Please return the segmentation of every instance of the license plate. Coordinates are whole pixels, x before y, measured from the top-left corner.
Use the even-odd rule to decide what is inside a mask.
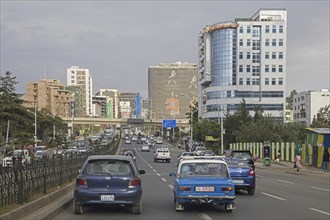
[[[198,192],[213,192],[214,191],[214,187],[195,187],[195,191]]]
[[[233,180],[234,183],[241,184],[245,182],[242,180]]]
[[[114,195],[101,195],[101,201],[114,201]]]

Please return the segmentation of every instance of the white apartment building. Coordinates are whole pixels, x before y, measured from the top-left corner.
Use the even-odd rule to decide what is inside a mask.
[[[246,101],[246,107],[253,116],[255,108],[261,108],[265,114],[284,121],[285,117],[286,65],[287,31],[287,13],[286,9],[261,9],[249,18],[236,18],[231,21],[225,21],[206,26],[200,33],[199,38],[199,61],[198,65],[199,85],[199,117],[219,121],[219,117],[222,117],[227,110],[232,113],[238,110],[243,99]]]
[[[89,69],[84,69],[80,68],[77,66],[73,66],[69,68],[67,68],[67,85],[70,86],[80,86],[82,89],[85,109],[84,110],[86,116],[92,116],[92,78]]]
[[[320,108],[330,105],[330,94],[329,90],[325,89],[320,89],[322,90],[314,91],[307,91],[301,92],[295,95],[293,101],[294,122],[306,122],[307,126],[311,125],[311,124],[313,120],[314,116],[316,116]]]

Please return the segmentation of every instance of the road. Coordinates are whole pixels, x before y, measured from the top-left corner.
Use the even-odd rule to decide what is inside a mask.
[[[330,210],[329,206],[330,196],[329,178],[314,178],[313,176],[295,175],[287,173],[274,169],[263,169],[257,166],[256,170],[257,178],[257,188],[254,196],[250,196],[243,192],[237,192],[236,209],[231,213],[224,212],[224,210],[206,206],[194,206],[186,208],[183,212],[176,212],[173,201],[173,193],[172,188],[173,178],[168,175],[170,171],[176,171],[176,156],[181,150],[170,148],[172,153],[172,159],[171,163],[153,162],[153,152],[140,152],[141,144],[132,143],[125,145],[123,142],[122,146],[135,148],[137,153],[137,164],[139,168],[145,170],[146,174],[142,175],[143,191],[143,211],[141,215],[132,215],[127,208],[121,207],[113,207],[105,206],[84,208],[84,215],[74,215],[71,206],[56,215],[53,219],[64,220],[64,219],[77,220],[91,219],[95,220],[102,219],[162,219],[199,219],[203,220],[222,219],[286,219],[330,219]]]

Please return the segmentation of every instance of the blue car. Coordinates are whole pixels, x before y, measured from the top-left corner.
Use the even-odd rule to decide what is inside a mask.
[[[254,195],[256,186],[256,181],[255,172],[254,170],[247,161],[243,159],[229,158],[225,158],[225,160],[228,166],[231,177],[235,185],[235,189],[238,190],[247,190],[248,194],[250,195]]]
[[[139,175],[146,172],[143,170],[138,170],[134,162],[131,157],[127,156],[103,155],[94,155],[88,157],[83,166],[76,180],[74,192],[73,206],[75,214],[83,214],[83,210],[84,206],[105,204],[114,205],[122,205],[129,206],[131,209],[133,214],[141,214],[142,210],[142,184]]]
[[[226,162],[222,160],[209,159],[205,158],[206,159],[185,159],[180,162],[176,173],[173,172],[168,175],[175,177],[173,190],[174,192],[175,211],[180,211],[184,210],[184,206],[190,204],[208,204],[216,206],[222,204],[227,212],[231,212],[235,207],[234,199],[236,198],[234,184],[230,176]]]

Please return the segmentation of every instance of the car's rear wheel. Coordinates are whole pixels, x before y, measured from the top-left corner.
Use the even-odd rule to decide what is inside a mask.
[[[137,203],[139,204],[132,205],[132,214],[141,214],[142,212],[142,202]]]
[[[76,202],[74,200],[73,203],[74,214],[83,214],[83,206],[82,205],[78,205],[74,203]]]
[[[248,189],[247,192],[248,190],[248,195],[254,195],[255,191],[255,189]]]

